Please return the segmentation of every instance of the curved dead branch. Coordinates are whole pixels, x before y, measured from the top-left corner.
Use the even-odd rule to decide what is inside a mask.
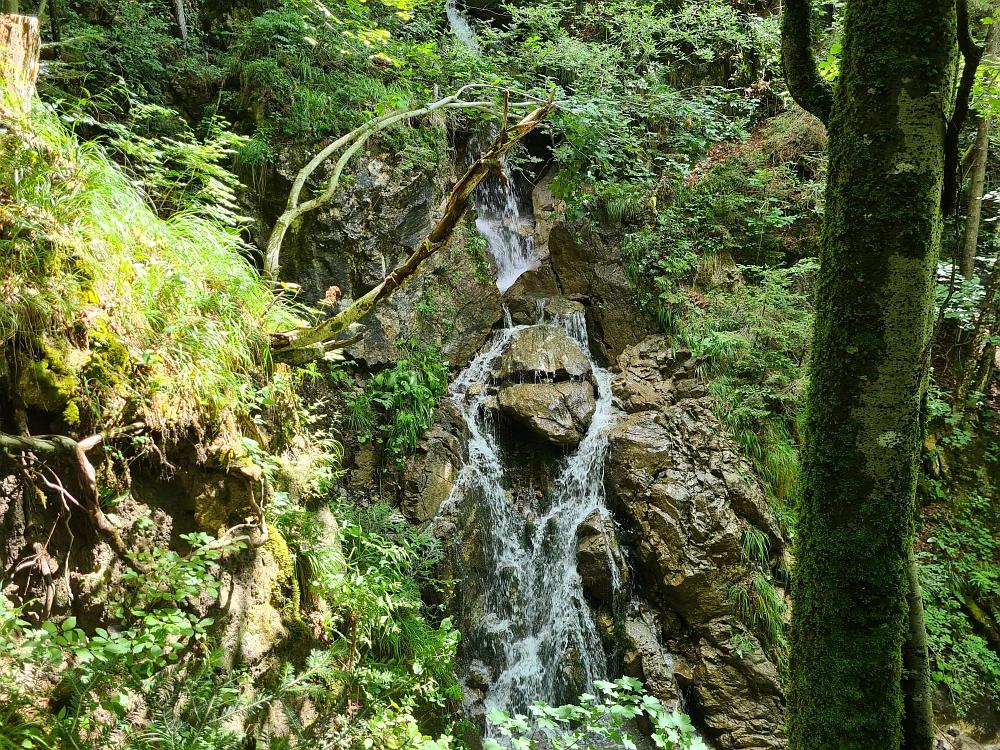
[[[284,361],[299,361],[301,357],[299,350],[327,342],[356,322],[408,281],[426,259],[449,242],[457,226],[467,211],[472,193],[485,176],[500,169],[501,159],[513,146],[546,118],[556,108],[551,98],[511,127],[503,127],[494,141],[454,187],[441,218],[429,234],[407,260],[385,277],[382,282],[343,311],[318,326],[271,334],[271,348],[275,358]],[[345,345],[349,342],[337,342],[329,346],[336,348]]]
[[[498,115],[490,101],[467,101],[462,98],[469,92],[492,87],[484,84],[471,84],[461,88],[454,94],[419,108],[386,114],[371,121],[336,140],[317,153],[296,175],[285,209],[276,222],[269,237],[264,260],[264,275],[273,279],[277,278],[280,265],[280,250],[285,234],[292,223],[304,214],[330,202],[335,194],[346,164],[364,145],[370,137],[398,123],[444,109],[472,109]],[[347,147],[336,163],[323,192],[309,200],[301,202],[301,195],[306,182],[321,165],[344,147]],[[523,102],[515,106],[531,106],[531,102]]]

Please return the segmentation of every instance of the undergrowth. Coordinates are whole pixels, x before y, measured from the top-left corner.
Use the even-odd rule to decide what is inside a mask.
[[[201,429],[230,422],[253,409],[246,383],[260,383],[268,361],[267,331],[292,326],[296,317],[270,290],[247,261],[236,228],[189,210],[161,218],[99,144],[78,142],[47,109],[37,108],[29,120],[8,121],[0,136],[0,160],[7,166],[0,176],[0,344],[28,407],[60,412],[68,428],[100,430],[138,419],[157,429],[173,432],[190,425]]]
[[[355,390],[346,402],[346,413],[349,425],[357,432],[359,442],[373,440],[384,447],[388,455],[398,458],[414,450],[420,437],[432,425],[436,403],[447,389],[448,363],[442,360],[439,350],[412,340],[398,344],[402,356],[389,367],[370,378],[364,386]]]

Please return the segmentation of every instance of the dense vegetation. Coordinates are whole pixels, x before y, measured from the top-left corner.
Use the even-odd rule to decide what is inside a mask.
[[[34,595],[0,584],[0,747],[241,747],[249,735],[262,747],[450,747],[466,732],[453,670],[458,634],[436,605],[434,571],[441,552],[430,533],[411,527],[380,497],[356,506],[340,490],[344,441],[376,443],[388,478],[418,444],[447,385],[448,365],[435,347],[413,340],[392,366],[363,376],[341,362],[290,368],[271,361],[267,335],[321,316],[287,284],[272,288],[260,278],[259,224],[269,190],[332,138],[381,115],[426,103],[467,83],[481,83],[545,98],[552,90],[559,105],[543,138],[511,155],[511,163],[530,177],[557,163],[554,191],[573,223],[615,225],[624,233],[623,264],[638,303],[670,341],[699,355],[717,412],[766,487],[771,514],[794,540],[800,497],[798,454],[827,166],[825,127],[791,102],[781,80],[779,14],[772,4],[690,0],[661,5],[630,0],[583,4],[549,0],[497,5],[475,19],[478,52],[453,38],[442,2],[204,2],[181,34],[170,4],[161,0],[73,0],[57,3],[62,41],[49,49],[34,108],[27,119],[4,116],[0,131],[0,432],[103,437],[103,448],[92,453],[102,515],[124,535],[135,555],[90,580],[106,603],[94,622],[46,617],[53,604],[36,574]],[[967,195],[945,223],[918,491],[917,550],[934,681],[959,717],[1000,709],[1000,561],[996,384],[993,380],[997,235],[996,148],[989,158],[976,278],[957,278]],[[213,531],[163,538],[153,517],[131,518],[129,496],[146,476],[168,477],[195,444],[213,467],[258,469],[265,523],[245,531],[238,513],[207,514]],[[232,665],[232,645],[214,629],[221,583],[258,542],[276,568],[270,600],[282,656],[259,674]],[[788,560],[772,555],[764,532],[749,526],[742,548],[752,574],[729,592],[734,610],[782,669],[787,671]],[[483,114],[453,113],[394,125],[368,144],[399,174],[434,170],[449,160],[455,134],[484,130]],[[566,748],[578,737],[577,721],[618,732],[603,716],[631,718],[644,710],[669,743],[698,747],[678,715],[659,712],[628,683],[604,685],[606,701],[537,711],[538,726],[561,729]],[[72,471],[8,452],[4,466],[49,503],[53,533],[74,538],[88,512],[64,498],[76,492]],[[840,5],[813,14],[822,72],[831,81],[840,74]],[[978,71],[971,106],[997,115],[996,62],[986,58]],[[990,8],[970,3],[974,37],[984,39]],[[526,719],[497,716],[507,735],[531,737]],[[972,145],[975,127],[959,134],[963,152]]]

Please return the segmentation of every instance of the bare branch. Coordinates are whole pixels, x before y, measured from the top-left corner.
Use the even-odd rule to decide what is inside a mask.
[[[412,277],[423,262],[439,249],[448,243],[456,227],[468,209],[471,194],[486,175],[499,166],[501,158],[519,141],[550,114],[554,107],[551,100],[533,111],[516,124],[501,131],[491,145],[471,167],[453,189],[441,219],[412,255],[400,266],[387,275],[382,282],[343,311],[315,327],[272,334],[271,347],[278,359],[295,356],[288,350],[298,349],[327,341],[360,319]]]
[[[952,117],[948,122],[945,138],[945,156],[944,179],[942,194],[942,211],[947,216],[955,209],[961,184],[959,175],[961,163],[961,157],[959,147],[959,136],[969,114],[969,104],[976,73],[985,49],[975,43],[970,30],[967,0],[956,0],[958,35],[958,45],[964,60],[964,66],[956,95],[955,104]]]

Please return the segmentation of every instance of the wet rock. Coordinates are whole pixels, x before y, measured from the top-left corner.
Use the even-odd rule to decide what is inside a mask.
[[[495,283],[495,268],[491,255],[488,259],[488,272],[484,273],[473,265],[472,259],[464,252],[461,238],[457,238],[455,246],[442,250],[427,260],[411,280],[360,321],[366,327],[364,339],[347,350],[350,355],[369,366],[379,366],[392,363],[401,356],[396,342],[415,339],[441,348],[443,358],[456,368],[464,367],[491,335],[494,325],[502,319],[501,297]]]
[[[554,297],[546,300],[543,304],[543,312],[548,317],[563,317],[575,314],[584,313],[585,309],[584,305],[579,302],[563,297]]]
[[[451,164],[430,165],[424,170],[398,171],[378,153],[367,152],[357,155],[350,169],[352,181],[344,181],[331,203],[305,215],[289,229],[282,248],[281,278],[300,284],[302,301],[311,304],[322,299],[329,286],[338,285],[346,299],[356,299],[378,283],[422,241],[432,227],[437,213],[453,181]],[[276,177],[263,197],[276,216],[283,209],[291,182],[304,161],[300,153],[286,152],[279,156]],[[308,186],[315,189],[324,185],[333,163],[328,163],[310,179]]]
[[[563,381],[556,383],[533,383],[509,386],[502,389],[498,396],[498,403],[501,413],[516,419],[553,444],[566,446],[578,444],[586,433],[596,408],[596,403],[592,385],[588,382]]]
[[[509,347],[502,357],[500,375],[507,383],[534,379],[538,377],[550,377],[557,381],[588,377],[592,370],[590,361],[578,343],[561,328],[546,325],[527,328],[518,332],[512,339]]]
[[[698,646],[692,682],[692,687],[702,719],[723,749],[755,750],[784,748],[788,744],[784,729],[784,702],[779,675],[760,647],[736,653],[731,645],[736,623],[726,618],[719,618],[703,629],[704,636]]]
[[[675,705],[679,704],[678,686],[674,676],[675,671],[691,671],[685,664],[675,664],[675,660],[665,652],[652,628],[642,620],[631,617],[626,620],[624,631],[625,652],[623,662],[624,673],[643,682],[647,691],[661,700]]]
[[[461,464],[459,440],[454,435],[439,425],[435,425],[423,435],[414,453],[405,461],[401,485],[401,510],[409,522],[419,524],[430,520],[436,516],[441,505],[449,496],[453,488],[457,471]]]
[[[654,322],[648,318],[635,306],[633,289],[626,278],[621,259],[623,236],[619,227],[590,224],[570,224],[558,219],[553,225],[547,241],[552,267],[563,295],[587,301],[588,315],[588,328],[591,338],[591,345],[604,361],[614,362],[624,349],[657,330]]]
[[[614,582],[617,577],[619,590],[625,588],[628,578],[627,569],[615,535],[613,523],[610,518],[603,517],[601,511],[596,509],[578,526],[576,553],[577,569],[581,577],[585,595],[596,606],[612,607],[614,603],[615,587]]]
[[[565,208],[565,202],[555,198],[551,191],[551,185],[557,170],[547,170],[537,182],[532,192],[532,205],[535,224],[535,248],[547,248],[551,231],[559,216]]]
[[[724,750],[777,750],[786,746],[782,689],[777,670],[756,640],[737,619],[728,593],[749,571],[740,546],[747,522],[757,526],[771,538],[772,554],[782,554],[784,539],[768,513],[765,495],[715,417],[694,376],[699,361],[685,351],[672,351],[653,337],[628,348],[619,360],[620,371],[612,388],[629,413],[611,432],[606,479],[609,501],[619,520],[636,537],[637,574],[643,577],[647,599],[663,618],[672,613],[678,618],[671,625],[672,647],[690,664],[690,675],[677,678],[697,703],[697,710],[717,745]]]
[[[432,228],[455,181],[454,165],[446,161],[418,170],[399,171],[382,155],[372,152],[360,154],[352,164],[353,182],[344,183],[331,203],[305,215],[290,228],[281,251],[281,278],[301,285],[299,301],[312,305],[321,301],[330,287],[340,288],[340,309],[367,293],[410,255]],[[347,350],[352,357],[373,368],[399,359],[397,341],[413,339],[442,347],[444,357],[455,367],[463,367],[489,336],[493,326],[502,319],[501,298],[496,285],[496,269],[491,255],[475,257],[466,247],[464,233],[457,231],[451,243],[428,259],[412,279],[359,322],[366,327],[365,340]],[[277,169],[278,177],[264,196],[264,213],[273,219],[283,208],[291,182],[301,164],[301,155],[283,154]],[[318,172],[308,185],[318,189],[327,176]],[[258,241],[266,242],[266,233]]]
[[[512,322],[517,325],[528,325],[536,323],[538,306],[546,300],[562,294],[548,259],[546,250],[545,257],[536,268],[525,271],[503,295],[503,300],[511,314]]]

